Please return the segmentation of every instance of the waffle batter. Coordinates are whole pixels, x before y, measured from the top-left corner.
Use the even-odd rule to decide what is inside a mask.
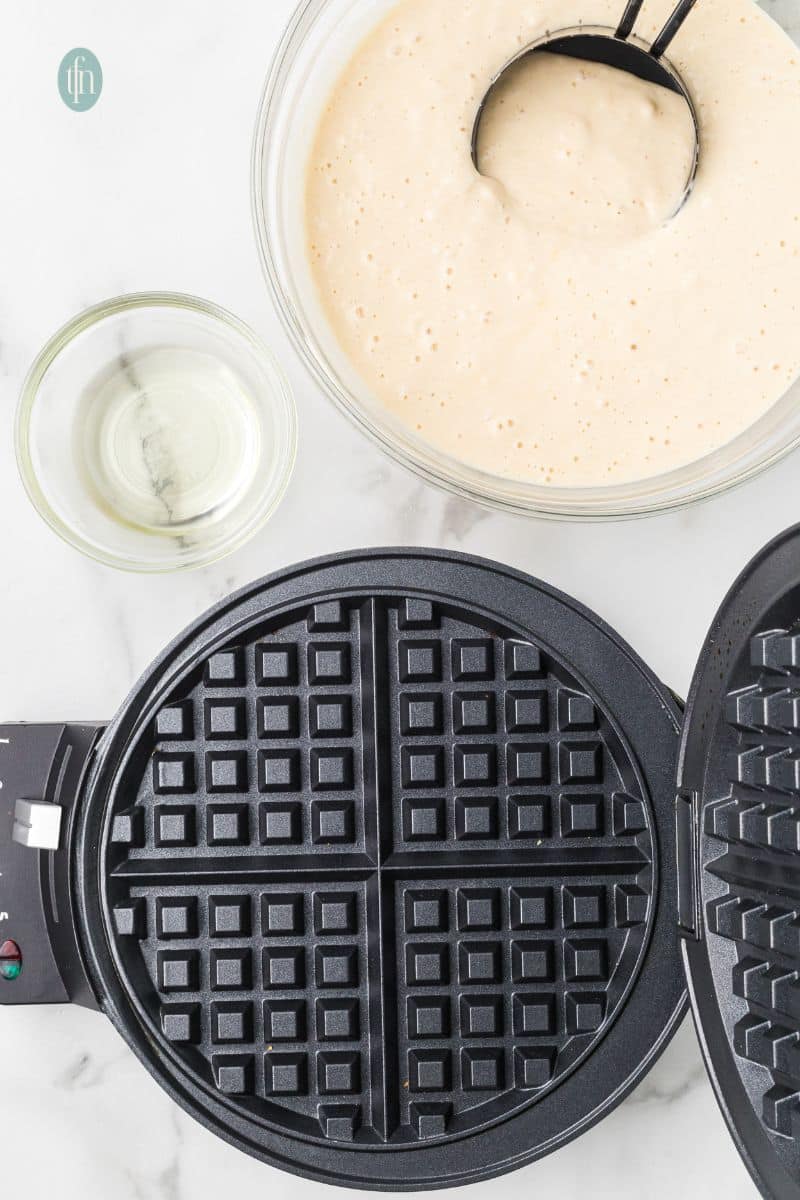
[[[800,53],[786,34],[750,0],[702,0],[671,46],[670,57],[694,98],[701,130],[701,166],[689,201],[675,216],[694,148],[689,110],[677,95],[605,67],[545,53],[527,57],[495,93],[481,125],[478,174],[470,157],[470,136],[479,101],[499,68],[521,48],[551,31],[579,24],[615,26],[621,0],[401,0],[357,50],[326,102],[308,165],[306,199],[307,254],[324,309],[340,345],[372,393],[421,437],[440,450],[490,473],[556,485],[603,485],[637,480],[687,464],[726,443],[762,415],[800,374],[800,155]],[[636,32],[652,39],[674,4],[648,0]]]

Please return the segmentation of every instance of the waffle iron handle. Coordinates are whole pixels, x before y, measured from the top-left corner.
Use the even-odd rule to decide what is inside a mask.
[[[97,724],[15,724],[0,724],[0,1005],[74,1002],[94,1009],[99,1007],[83,964],[70,888],[73,819],[85,772],[103,727]]]

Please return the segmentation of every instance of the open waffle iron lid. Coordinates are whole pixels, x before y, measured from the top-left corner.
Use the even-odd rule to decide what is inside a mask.
[[[185,631],[152,665],[108,728],[2,726],[6,787],[0,795],[16,841],[0,826],[3,879],[20,898],[8,934],[27,947],[28,969],[0,993],[1,1002],[74,999],[103,1008],[164,1089],[215,1133],[267,1162],[325,1182],[393,1190],[445,1186],[491,1177],[547,1153],[604,1117],[648,1071],[686,1011],[686,979],[706,1061],[734,1139],[765,1197],[800,1197],[800,807],[800,530],[792,530],[768,547],[742,574],[720,610],[700,658],[686,713],[617,634],[576,601],[508,567],[448,552],[405,550],[356,551],[285,570],[229,598]],[[14,803],[25,797],[64,813],[59,848],[30,856],[36,814]]]
[[[687,702],[679,761],[677,810],[679,907],[683,954],[696,1028],[717,1097],[737,1146],[764,1197],[797,1200],[800,1192],[800,526],[795,526],[766,546],[743,571],[722,603],[704,644]]]

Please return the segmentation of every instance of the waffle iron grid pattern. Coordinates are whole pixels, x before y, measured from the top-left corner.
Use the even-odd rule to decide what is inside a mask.
[[[651,914],[653,844],[649,806],[638,790],[635,768],[596,701],[551,656],[470,614],[419,598],[320,601],[211,656],[159,714],[128,770],[110,825],[110,871],[106,883],[115,940],[131,986],[157,1030],[195,1077],[260,1119],[305,1136],[347,1142],[402,1144],[477,1130],[542,1096],[600,1041],[636,977]]]
[[[733,745],[729,758],[730,794],[706,808],[705,834],[723,844],[725,850],[708,866],[711,873],[726,884],[726,893],[708,904],[707,921],[710,932],[735,944],[735,961],[731,980],[733,996],[747,1012],[734,1023],[733,1044],[737,1055],[766,1069],[771,1082],[762,1088],[756,1075],[753,1086],[762,1093],[755,1104],[768,1131],[780,1137],[800,1138],[800,874],[800,632],[774,629],[753,636],[738,687],[729,692],[725,713]]]

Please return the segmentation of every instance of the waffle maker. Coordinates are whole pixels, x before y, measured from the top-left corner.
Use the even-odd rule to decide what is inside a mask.
[[[208,1129],[262,1160],[322,1182],[397,1190],[455,1185],[492,1177],[551,1151],[601,1119],[641,1080],[676,1029],[690,996],[703,1053],[733,1138],[765,1197],[800,1198],[800,526],[771,543],[746,569],[723,604],[700,657],[686,712],[616,633],[570,597],[505,566],[452,553],[400,549],[343,554],[282,571],[234,595],[197,621],[154,662],[110,724],[0,725],[0,1002],[75,1002],[104,1011],[160,1084]]]

